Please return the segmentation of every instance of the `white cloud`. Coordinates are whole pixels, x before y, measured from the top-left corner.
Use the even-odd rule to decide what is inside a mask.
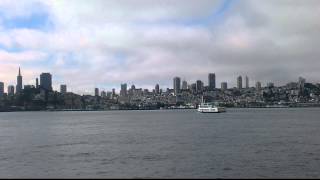
[[[39,67],[59,78],[56,83],[67,83],[69,87],[79,92],[94,86],[113,87],[118,88],[122,82],[134,83],[146,87],[154,86],[157,82],[164,86],[172,87],[172,77],[177,75],[185,78],[190,82],[201,78],[206,84],[207,72],[217,72],[217,83],[228,80],[230,88],[235,84],[235,80],[238,75],[249,75],[250,79],[264,81],[274,81],[279,84],[294,80],[301,74],[311,81],[318,81],[319,73],[316,67],[320,65],[318,58],[320,54],[318,49],[320,40],[318,33],[320,29],[320,8],[319,1],[254,1],[250,0],[234,1],[218,21],[213,20],[209,25],[201,24],[201,20],[196,26],[182,24],[186,20],[200,20],[221,9],[222,1],[196,0],[159,1],[153,0],[80,1],[67,0],[69,1],[39,1],[48,11],[50,18],[54,22],[55,28],[49,31],[44,31],[33,29],[1,29],[0,38],[0,45],[9,48],[16,47],[24,49],[27,53],[14,54],[4,51],[0,51],[0,63],[30,61],[37,59],[44,59],[49,55],[53,63],[48,67]],[[23,5],[17,3],[0,3],[0,7],[13,7],[13,12],[6,12],[10,16],[29,16],[26,8],[33,4],[23,0]]]
[[[46,54],[42,52],[32,51],[14,52],[9,52],[2,50],[0,50],[0,62],[3,63],[20,63],[26,61],[39,61],[44,60],[47,58],[47,54]]]

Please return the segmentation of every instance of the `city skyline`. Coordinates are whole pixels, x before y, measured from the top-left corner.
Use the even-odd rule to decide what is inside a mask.
[[[173,90],[175,95],[180,93],[182,89],[183,90],[195,88],[197,92],[198,91],[202,91],[206,86],[209,90],[220,89],[224,90],[229,89],[245,89],[252,88],[261,89],[261,87],[265,87],[274,86],[274,82],[265,82],[265,86],[261,81],[256,81],[254,86],[249,86],[249,78],[246,74],[245,79],[243,83],[242,75],[238,76],[235,81],[236,81],[237,85],[233,87],[229,87],[229,82],[221,81],[220,87],[217,87],[216,80],[216,74],[211,72],[207,74],[207,83],[201,79],[199,79],[194,82],[183,79],[181,82],[181,77],[177,76],[173,77],[173,85],[170,87],[166,87],[162,88],[157,82],[153,88],[149,88],[137,87],[143,89],[148,89],[149,91],[153,91],[157,94],[163,90],[169,89]],[[19,93],[27,86],[33,86],[37,88],[40,87],[45,90],[56,91],[62,93],[70,92],[75,93],[81,95],[87,95],[102,96],[101,93],[105,93],[110,92],[114,93],[117,88],[120,95],[127,95],[129,88],[128,90],[128,83],[121,83],[120,88],[116,87],[109,89],[94,87],[94,90],[92,92],[80,94],[71,90],[66,90],[70,87],[66,84],[60,84],[58,89],[54,89],[53,86],[52,74],[49,72],[43,72],[37,77],[35,77],[34,83],[28,84],[23,84],[23,76],[21,72],[21,68],[19,66],[18,73],[16,83],[15,85],[6,85],[0,81],[0,95],[4,93],[10,94],[14,94]],[[298,84],[303,82],[303,84],[307,82],[306,79],[300,76],[298,79]],[[132,87],[129,89],[136,89],[136,84],[129,84]],[[297,81],[292,81],[281,85],[284,86]],[[40,85],[39,82],[39,78],[40,76]],[[7,92],[5,89],[7,86]]]
[[[259,80],[264,86],[269,82],[273,82],[276,86],[295,81],[300,75],[313,83],[319,83],[320,73],[318,69],[320,56],[318,31],[320,14],[317,8],[320,4],[320,1],[265,1],[259,2],[246,0],[240,1],[231,0],[173,1],[166,0],[162,1],[153,0],[105,1],[94,0],[89,2],[81,1],[23,0],[19,1],[0,1],[0,81],[5,83],[5,92],[8,85],[16,85],[17,70],[19,66],[23,67],[23,84],[34,84],[35,80],[42,72],[50,72],[53,76],[53,90],[59,90],[61,84],[67,84],[68,90],[80,94],[92,94],[95,87],[109,91],[113,88],[120,89],[120,84],[127,83],[143,88],[153,89],[157,82],[161,88],[172,88],[172,78],[178,76],[183,80],[187,80],[188,84],[201,80],[207,85],[208,72],[217,74],[216,83],[217,88],[223,82],[228,82],[228,87],[236,87],[236,77],[241,75],[245,83],[245,76],[249,76],[249,83],[252,87]]]

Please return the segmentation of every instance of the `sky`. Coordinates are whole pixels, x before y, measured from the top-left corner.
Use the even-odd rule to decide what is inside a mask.
[[[236,87],[236,78],[240,75],[249,77],[252,86],[259,80],[264,86],[269,82],[273,82],[277,85],[283,85],[288,82],[297,81],[299,76],[306,78],[308,82],[320,83],[320,0],[171,0],[17,0],[0,0],[0,81],[4,82],[6,86],[16,84],[16,76],[20,65],[24,84],[35,84],[35,79],[43,72],[50,72],[53,76],[53,85],[55,90],[59,90],[60,84],[67,84],[68,90],[81,94],[93,94],[95,87],[108,91],[114,88],[119,89],[121,83],[127,83],[129,87],[133,84],[137,87],[152,89],[158,83],[162,89],[173,87],[173,77],[178,76],[189,83],[193,83],[198,79],[208,84],[208,73],[215,73],[218,88],[221,82],[228,82],[229,87]]]

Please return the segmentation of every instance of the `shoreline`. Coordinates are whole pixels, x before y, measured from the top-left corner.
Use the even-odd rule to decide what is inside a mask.
[[[77,109],[63,109],[37,110],[14,110],[4,111],[0,111],[0,113],[3,112],[94,112],[113,111],[154,111],[181,110],[196,110],[196,108],[168,108],[164,109],[117,109],[99,110],[95,110]],[[320,108],[320,106],[298,106],[292,107],[286,106],[284,107],[227,107],[227,109],[289,109],[314,108]]]

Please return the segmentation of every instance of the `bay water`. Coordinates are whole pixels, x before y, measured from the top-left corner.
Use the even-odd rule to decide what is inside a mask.
[[[75,112],[16,112],[0,113],[0,178],[320,178],[320,108],[285,108],[273,109],[227,109],[227,113],[211,114],[202,114],[192,110],[123,111]]]

